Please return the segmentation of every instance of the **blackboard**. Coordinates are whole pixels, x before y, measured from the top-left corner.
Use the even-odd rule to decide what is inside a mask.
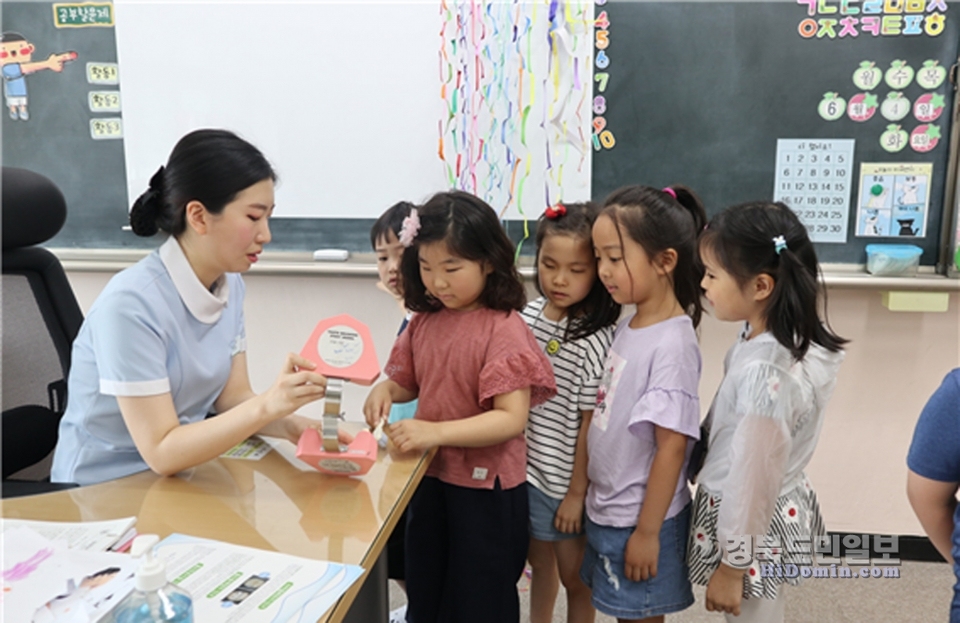
[[[817,243],[818,257],[825,262],[864,263],[866,244],[873,242],[908,242],[923,247],[922,264],[936,263],[947,173],[954,86],[947,79],[936,91],[946,95],[947,107],[938,121],[943,137],[935,149],[923,155],[908,147],[897,153],[886,153],[878,141],[888,122],[878,113],[862,124],[846,117],[827,122],[817,114],[818,104],[827,92],[838,92],[848,99],[858,91],[851,78],[861,61],[871,60],[884,69],[894,60],[906,60],[915,68],[932,58],[948,69],[956,62],[960,40],[960,6],[947,9],[945,28],[938,36],[874,36],[858,27],[858,36],[803,38],[798,27],[808,16],[808,2],[611,2],[595,9],[607,12],[609,37],[605,119],[617,142],[611,149],[600,148],[593,158],[593,196],[599,198],[621,185],[640,182],[658,186],[683,182],[699,193],[712,215],[728,205],[773,198],[777,139],[856,139],[854,181],[861,162],[933,162],[928,228],[923,238],[898,239],[854,237],[857,194],[853,184],[846,244]],[[913,102],[924,90],[913,81],[902,93]],[[881,101],[890,89],[883,83],[874,91]],[[907,130],[918,124],[910,115],[901,122]],[[847,2],[842,4],[862,11],[867,2]],[[841,2],[830,0],[819,5],[839,10]],[[813,16],[840,20],[840,14]]]
[[[3,33],[18,33],[34,48],[31,61],[45,61],[52,54],[76,52],[77,59],[63,63],[61,71],[42,69],[24,76],[27,89],[27,119],[12,119],[6,101],[2,114],[2,156],[4,165],[24,168],[44,174],[56,183],[68,199],[68,216],[63,231],[48,244],[80,247],[121,246],[131,235],[120,230],[127,217],[128,204],[123,143],[123,138],[93,138],[122,131],[122,114],[116,111],[119,95],[116,43],[113,26],[113,6],[109,3],[62,3],[63,13],[56,11],[50,2],[3,2]]]

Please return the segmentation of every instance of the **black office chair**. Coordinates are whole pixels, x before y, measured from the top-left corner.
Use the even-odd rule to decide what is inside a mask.
[[[2,378],[2,498],[50,491],[72,486],[49,483],[49,461],[58,437],[58,426],[66,405],[66,380],[70,365],[71,347],[84,318],[60,262],[53,254],[37,245],[51,239],[62,227],[66,218],[66,204],[63,194],[49,178],[25,169],[2,167]]]

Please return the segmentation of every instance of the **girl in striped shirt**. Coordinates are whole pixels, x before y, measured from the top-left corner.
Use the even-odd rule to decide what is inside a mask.
[[[595,620],[590,591],[578,576],[585,547],[582,522],[587,485],[586,466],[586,436],[607,351],[620,310],[598,279],[590,232],[600,208],[591,202],[552,206],[540,217],[537,229],[536,285],[541,297],[528,304],[521,314],[550,359],[557,384],[557,396],[530,410],[527,429],[527,485],[529,494],[531,535],[528,559],[532,568],[530,623],[551,622],[560,580],[566,589],[569,623]]]

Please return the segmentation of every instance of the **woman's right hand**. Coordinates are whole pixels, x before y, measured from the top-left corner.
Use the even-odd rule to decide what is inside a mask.
[[[393,401],[389,389],[386,382],[381,382],[372,389],[365,402],[363,409],[366,421],[371,430],[388,420]]]
[[[271,388],[261,395],[264,407],[271,421],[289,415],[305,405],[325,397],[327,378],[311,371],[317,367],[314,363],[298,355],[289,353],[282,370]]]

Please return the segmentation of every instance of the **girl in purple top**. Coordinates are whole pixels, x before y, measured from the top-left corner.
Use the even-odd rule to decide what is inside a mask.
[[[595,608],[622,621],[662,622],[665,614],[687,609],[694,601],[685,560],[686,538],[689,529],[690,495],[682,475],[699,434],[699,400],[700,355],[695,330],[701,316],[700,273],[695,259],[697,235],[706,221],[703,205],[690,190],[679,185],[661,190],[633,185],[616,191],[608,199],[592,230],[599,277],[617,303],[636,305],[636,313],[619,324],[607,360],[588,437],[587,549],[581,571],[582,578],[592,589]]]

